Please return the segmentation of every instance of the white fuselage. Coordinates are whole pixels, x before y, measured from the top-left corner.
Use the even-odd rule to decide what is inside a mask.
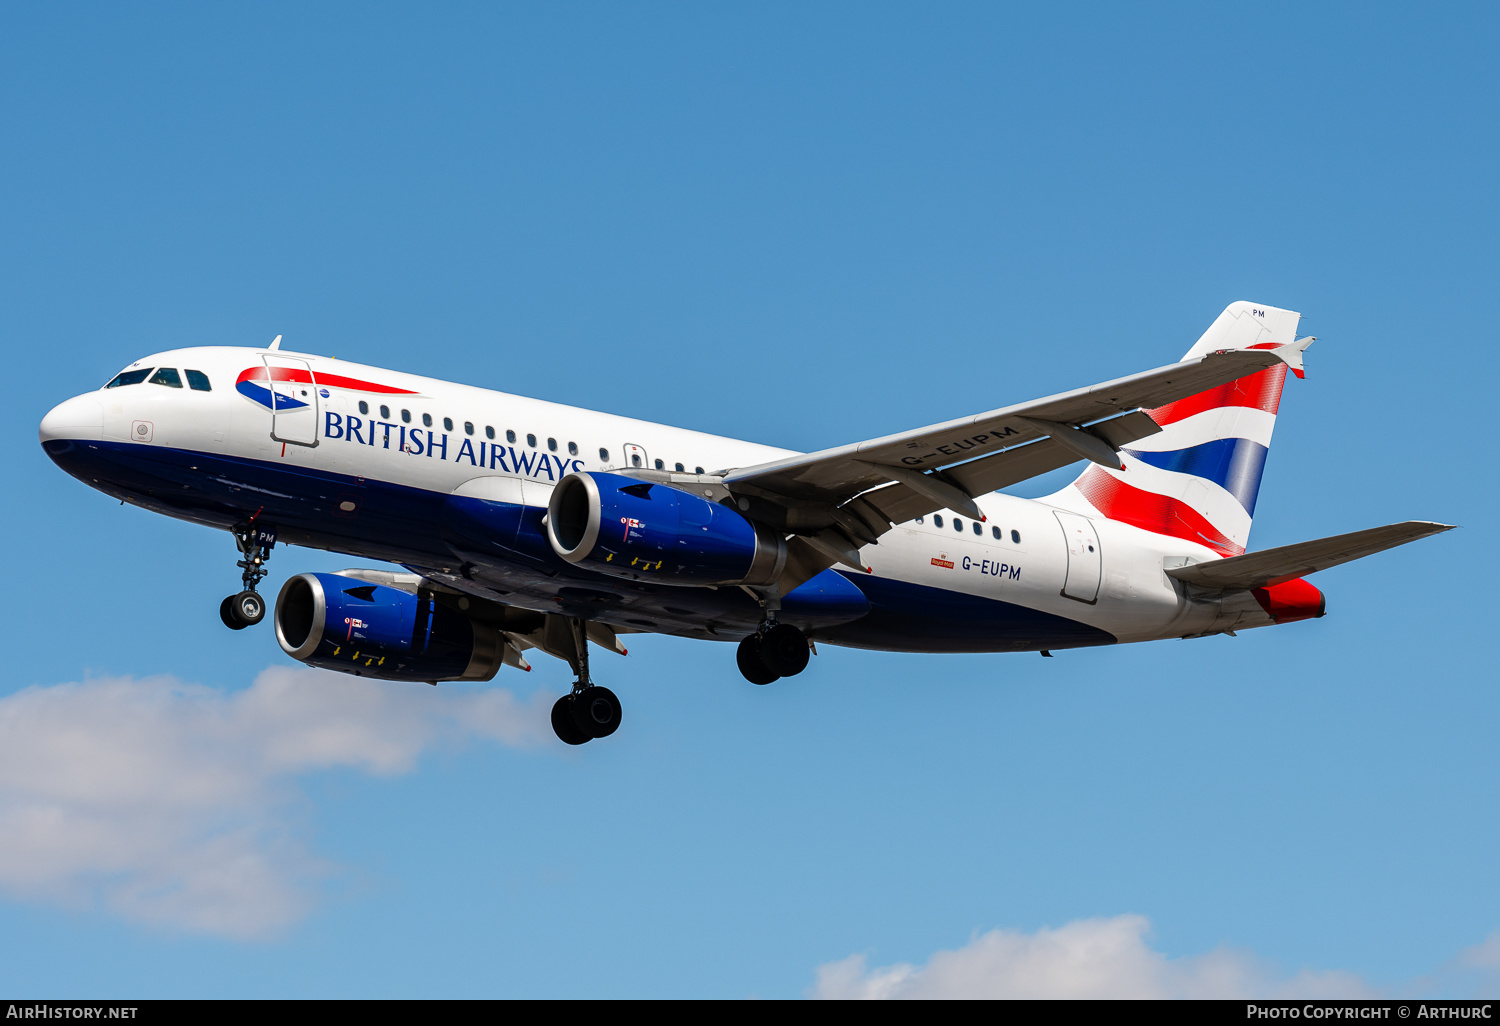
[[[463,581],[422,551],[404,557],[402,538],[341,543],[341,525],[360,523],[360,495],[339,499],[337,481],[378,482],[434,495],[463,494],[545,508],[554,484],[570,471],[662,469],[690,490],[700,477],[791,456],[787,450],[400,372],[302,354],[224,347],[172,350],[136,361],[135,368],[193,369],[208,377],[211,391],[143,382],[86,393],[61,405],[42,423],[42,440],[154,448],[192,467],[193,453],[222,458],[284,474],[236,480],[234,493],[245,517],[276,503],[291,481],[330,492],[326,502],[350,505],[343,520],[335,509],[324,530],[283,528],[281,540],[424,565]],[[1090,626],[1121,642],[1190,636],[1272,622],[1247,592],[1197,596],[1163,572],[1167,568],[1220,557],[1207,547],[1104,519],[1086,507],[1070,510],[1089,518],[1071,551],[1062,495],[1041,502],[996,493],[976,498],[984,523],[947,511],[900,525],[860,552],[873,578],[959,596],[991,600]],[[268,358],[276,367],[307,367],[310,379],[277,385],[307,405],[278,413],[235,387],[244,374]],[[94,480],[95,486],[163,512],[224,526],[224,517],[157,490]],[[546,609],[546,580],[511,590],[504,601]],[[968,625],[977,633],[973,650],[984,650],[982,622]],[[912,648],[908,639],[893,635],[885,648]]]

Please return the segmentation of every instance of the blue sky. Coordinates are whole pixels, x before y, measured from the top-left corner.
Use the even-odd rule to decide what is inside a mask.
[[[7,654],[0,709],[0,990],[39,996],[713,996],[985,992],[1080,939],[1111,938],[1124,961],[1069,964],[1074,992],[1198,993],[1226,965],[1244,990],[1463,993],[1500,968],[1495,742],[1493,460],[1496,13],[1484,5],[544,5],[53,5],[0,13],[0,296],[13,381],[4,423]],[[840,444],[1093,382],[1176,360],[1227,303],[1241,298],[1303,311],[1310,373],[1288,387],[1257,512],[1253,549],[1405,519],[1440,519],[1465,529],[1319,575],[1331,612],[1322,620],[1221,638],[1034,656],[922,657],[821,649],[808,674],[761,689],[738,677],[731,647],[643,636],[595,669],[625,702],[625,727],[607,743],[568,750],[545,737],[544,708],[569,682],[561,663],[433,693],[299,670],[264,629],[226,632],[216,606],[238,581],[229,537],[114,504],[55,470],[34,441],[44,411],[150,351],[199,343],[287,346],[800,449]],[[278,548],[269,581],[352,562],[332,554]],[[1070,474],[1017,489],[1040,496]]]

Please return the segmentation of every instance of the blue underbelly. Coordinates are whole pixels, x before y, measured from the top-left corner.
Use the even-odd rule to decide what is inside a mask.
[[[878,576],[845,574],[869,599],[870,611],[858,621],[819,632],[818,637],[836,644],[872,649],[920,652],[999,652],[1084,647],[1113,644],[1118,640],[1107,632],[1072,619],[1010,603]]]

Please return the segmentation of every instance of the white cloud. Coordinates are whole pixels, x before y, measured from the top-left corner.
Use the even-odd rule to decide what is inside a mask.
[[[1456,959],[1456,964],[1461,967],[1493,971],[1500,971],[1500,931],[1491,934],[1487,939],[1479,944],[1463,950]]]
[[[868,969],[864,954],[819,966],[812,996],[822,998],[1262,998],[1369,997],[1375,994],[1359,977],[1346,973],[1305,971],[1291,976],[1279,975],[1250,953],[1221,948],[1201,956],[1172,959],[1152,949],[1145,940],[1150,922],[1143,916],[1126,915],[1078,921],[1053,929],[1044,928],[1032,933],[998,929],[976,936],[961,949],[936,952],[923,967],[903,964]]]
[[[1496,931],[1480,943],[1463,950],[1450,962],[1440,968],[1433,978],[1433,985],[1425,988],[1428,992],[1487,995],[1500,991],[1500,931]]]
[[[295,837],[296,774],[347,766],[380,776],[408,772],[432,746],[480,738],[519,746],[550,738],[549,697],[539,694],[523,704],[504,688],[478,692],[374,682],[311,669],[271,667],[243,692],[228,692],[166,678],[100,680],[27,689],[0,700],[0,889],[16,898],[104,908],[127,918],[171,928],[242,938],[266,936],[304,916],[313,897],[311,885],[330,870]]]

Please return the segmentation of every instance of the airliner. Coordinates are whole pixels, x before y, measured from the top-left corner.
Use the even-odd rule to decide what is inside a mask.
[[[590,646],[624,655],[629,634],[647,632],[735,643],[738,671],[757,686],[802,673],[819,643],[899,652],[1031,652],[1222,634],[1322,617],[1326,602],[1308,574],[1450,529],[1448,524],[1412,521],[1253,552],[1246,545],[1287,371],[1301,378],[1309,337],[1296,337],[1300,313],[1239,301],[1226,308],[1177,364],[959,419],[806,454],[420,376],[267,346],[181,348],[137,359],[101,388],[64,401],[44,416],[39,433],[44,452],[68,474],[121,502],[229,532],[236,542],[242,589],[221,602],[221,620],[235,631],[261,622],[268,608],[258,588],[276,544],[329,550],[398,567],[295,574],[279,589],[271,621],[281,649],[307,665],[393,682],[488,681],[505,665],[529,671],[528,652],[563,659],[577,679],[551,710],[559,740],[575,746],[614,733],[622,719],[618,696],[591,678]],[[1082,474],[1059,492],[1030,501],[1002,489],[1080,461]]]

